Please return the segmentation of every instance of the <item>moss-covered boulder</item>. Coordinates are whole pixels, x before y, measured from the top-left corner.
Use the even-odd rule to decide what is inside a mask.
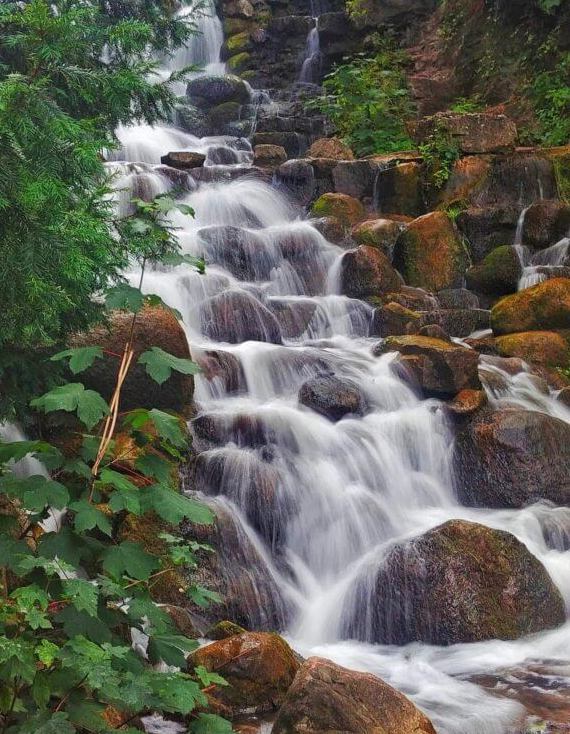
[[[400,278],[385,255],[376,248],[367,246],[361,246],[356,249],[347,252],[342,258],[340,272],[341,293],[352,298],[365,299],[387,293],[399,291],[401,284]]]
[[[241,104],[249,103],[250,97],[250,92],[245,82],[238,77],[232,75],[216,76],[213,75],[197,77],[189,82],[187,88],[187,95],[191,102],[201,109],[206,108],[210,108],[226,102],[235,102]]]
[[[396,241],[404,227],[401,223],[386,219],[381,218],[368,220],[356,225],[352,230],[352,237],[358,245],[366,245],[378,248],[391,259]]]
[[[483,261],[469,268],[466,273],[466,281],[469,288],[478,292],[490,295],[504,295],[516,292],[519,280],[522,274],[522,265],[518,254],[515,248],[511,246],[502,246],[495,249],[485,257]]]
[[[502,508],[519,508],[540,500],[547,500],[560,505],[568,505],[570,501],[570,424],[540,412],[512,408],[497,410],[486,410],[479,413],[457,433],[454,450],[454,464],[458,496],[462,503],[470,506]]]
[[[251,60],[251,55],[248,51],[243,51],[230,57],[227,61],[227,65],[230,70],[235,73],[239,73],[246,69],[249,65]]]
[[[336,137],[329,138],[320,138],[311,145],[307,154],[308,158],[319,158],[339,160],[354,160],[354,155],[349,146],[345,144],[342,140]]]
[[[555,278],[501,299],[493,308],[491,312],[491,325],[496,334],[506,334],[518,332],[537,330],[570,329],[570,278]]]
[[[345,634],[376,642],[402,645],[414,641],[445,645],[495,639],[510,640],[562,625],[566,619],[563,599],[544,567],[517,538],[509,533],[462,520],[451,520],[418,537],[395,546],[381,563],[369,594],[373,608],[371,621],[357,609]],[[369,588],[370,580],[363,578],[359,584]]]
[[[476,196],[487,185],[492,168],[491,162],[488,157],[472,156],[467,156],[457,160],[452,167],[451,174],[443,189],[439,192],[438,201],[439,206],[448,206],[461,207],[475,200]]]
[[[422,171],[421,165],[414,161],[409,161],[379,169],[375,184],[375,196],[378,209],[381,213],[405,215],[416,218],[426,212],[423,194]]]
[[[446,340],[418,335],[388,337],[374,348],[373,353],[377,356],[391,352],[399,352],[401,356],[401,363],[427,396],[452,397],[465,388],[479,388],[478,367],[478,353],[471,349]]]
[[[526,212],[522,229],[522,241],[524,245],[536,250],[543,249],[557,243],[561,239],[567,236],[570,230],[570,204],[554,199],[545,199],[533,203]]]
[[[499,355],[505,357],[517,357],[529,363],[551,368],[568,367],[570,363],[570,347],[569,342],[570,332],[540,331],[530,331],[504,335],[496,338],[495,342]]]
[[[250,49],[251,43],[251,34],[246,30],[228,37],[224,45],[224,51],[226,51],[228,56],[230,56]]]
[[[364,218],[365,213],[363,205],[355,198],[345,194],[337,193],[325,193],[316,200],[312,207],[311,212],[316,218],[333,216],[340,220],[347,229],[353,226]]]
[[[394,251],[394,265],[403,275],[407,284],[433,291],[437,291],[461,285],[468,262],[468,257],[464,243],[455,225],[444,212],[436,211],[422,216],[411,222],[397,240]]]
[[[421,314],[394,302],[390,302],[385,305],[374,310],[369,335],[383,337],[417,333],[423,324],[422,318]]]
[[[205,635],[207,639],[218,641],[247,632],[244,628],[228,620],[224,620],[217,623],[208,629]]]
[[[432,724],[422,712],[417,709],[411,701],[376,676],[343,668],[328,660],[313,657],[307,660],[300,668],[278,714],[272,734],[318,734],[347,733],[372,734],[436,734]]]
[[[245,632],[215,642],[199,649],[190,657],[190,665],[194,667],[199,665],[222,676],[228,682],[228,686],[211,686],[207,695],[213,709],[231,718],[243,713],[260,713],[275,710],[282,702],[299,668],[299,663],[293,651],[285,641],[278,634],[258,632]]]

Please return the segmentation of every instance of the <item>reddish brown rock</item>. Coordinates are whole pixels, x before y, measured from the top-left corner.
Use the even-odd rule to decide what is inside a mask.
[[[501,299],[493,308],[491,312],[491,324],[494,331],[497,335],[536,330],[570,329],[570,279],[564,278],[555,278]]]
[[[530,363],[552,368],[568,367],[570,363],[570,347],[569,342],[570,332],[537,331],[504,335],[497,337],[495,341],[498,352],[503,357],[517,357]]]
[[[287,160],[287,154],[284,148],[278,145],[265,144],[255,145],[254,154],[253,165],[263,168],[276,168]]]
[[[432,724],[414,705],[410,700],[375,676],[342,668],[328,660],[310,657],[300,668],[279,712],[273,728],[273,734],[350,734],[436,734]]]
[[[342,222],[343,226],[348,229],[364,218],[364,206],[356,199],[348,195],[339,193],[325,193],[312,205],[312,214],[318,217],[324,217],[333,216]]]
[[[447,134],[458,147],[461,152],[468,154],[478,154],[504,152],[512,150],[516,144],[518,132],[515,123],[505,116],[483,113],[473,113],[467,114],[442,112],[429,117],[424,118],[416,125],[415,136],[418,143],[427,143],[430,138]]]
[[[306,157],[321,159],[348,160],[354,160],[354,155],[349,146],[344,143],[337,137],[321,138],[313,143],[309,149]]]
[[[422,175],[422,166],[414,160],[379,169],[376,179],[375,188],[376,206],[384,217],[392,214],[418,217],[426,211],[423,194]]]
[[[349,297],[363,299],[397,291],[401,288],[401,280],[386,256],[376,248],[368,246],[361,246],[348,252],[342,257],[340,278],[341,282],[341,292]]]
[[[522,230],[522,240],[524,245],[536,250],[540,250],[555,244],[561,239],[569,235],[570,229],[570,204],[554,199],[546,199],[535,202],[527,209]]]
[[[312,377],[302,385],[299,392],[299,403],[336,422],[345,416],[361,414],[365,408],[365,401],[364,397],[356,385],[348,380],[330,375]]]
[[[482,390],[464,389],[459,392],[452,401],[447,404],[448,411],[455,417],[462,417],[473,414],[487,404],[487,394]]]
[[[352,237],[358,245],[365,245],[376,247],[382,251],[386,256],[391,257],[396,241],[399,235],[404,227],[399,223],[389,219],[377,219],[367,220],[355,226],[352,230]]]

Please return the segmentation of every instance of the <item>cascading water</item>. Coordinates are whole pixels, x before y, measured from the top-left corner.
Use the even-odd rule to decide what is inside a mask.
[[[317,84],[320,78],[321,68],[321,52],[320,47],[319,20],[317,16],[314,19],[314,26],[310,31],[307,38],[305,57],[298,80],[302,83]]]
[[[357,589],[365,589],[371,569],[393,545],[456,517],[512,532],[542,561],[570,606],[570,555],[568,539],[568,511],[541,503],[521,510],[489,510],[460,507],[454,494],[451,464],[452,437],[440,402],[420,399],[398,375],[393,354],[373,358],[368,331],[372,310],[367,304],[338,295],[336,274],[343,252],[323,238],[282,195],[268,185],[248,176],[225,183],[222,165],[216,181],[189,185],[183,200],[195,209],[196,219],[172,215],[183,251],[207,257],[208,267],[204,277],[181,268],[152,270],[145,277],[145,288],[181,311],[195,360],[217,353],[236,368],[233,378],[198,376],[195,391],[200,413],[194,427],[199,454],[198,488],[231,516],[235,533],[252,545],[257,572],[249,579],[264,600],[261,577],[270,579],[272,605],[291,642],[302,654],[320,654],[347,666],[376,673],[414,699],[431,718],[440,734],[508,734],[523,714],[519,703],[490,695],[471,678],[534,660],[559,659],[570,634],[570,625],[520,641],[461,644],[443,648],[416,643],[402,647],[368,644],[371,598],[354,604]],[[135,187],[141,174],[152,192],[169,183],[163,167],[152,168],[168,150],[208,145],[174,128],[135,128],[118,131],[124,160],[123,183]],[[298,404],[298,391],[307,378],[334,374],[359,393],[362,415],[350,415],[335,423]],[[500,395],[487,388],[491,401],[511,401],[530,410],[550,411],[570,423],[570,412],[546,393],[535,399],[529,377],[508,377]],[[546,528],[554,528],[555,542],[545,542]],[[210,48],[200,60],[207,64],[216,55]],[[483,362],[482,375],[499,368]],[[258,615],[251,624],[272,624]],[[238,150],[241,141],[228,139],[226,143]],[[347,640],[351,630],[361,641]]]
[[[534,253],[527,247],[523,245],[523,233],[527,208],[522,210],[518,222],[513,245],[520,261],[522,269],[522,274],[519,280],[518,287],[519,291],[536,285],[552,277],[567,277],[570,264],[570,233],[559,241],[544,249]]]

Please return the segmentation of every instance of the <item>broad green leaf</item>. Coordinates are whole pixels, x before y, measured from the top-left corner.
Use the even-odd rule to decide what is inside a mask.
[[[157,558],[145,552],[141,545],[130,541],[124,541],[120,545],[107,548],[102,554],[103,564],[103,568],[115,578],[119,579],[126,575],[137,580],[146,580],[159,566],[159,562]]]
[[[79,612],[74,606],[68,606],[56,615],[56,621],[63,626],[63,630],[68,637],[83,635],[94,642],[100,643],[110,642],[112,638],[111,632],[108,626],[97,617],[93,617],[85,612]]]
[[[165,351],[158,347],[155,346],[141,354],[137,362],[146,366],[146,370],[150,377],[160,385],[169,379],[173,370],[180,373],[188,375],[194,375],[200,372],[200,367],[190,359],[185,359],[177,357]]]
[[[73,511],[75,515],[73,522],[75,530],[79,533],[83,533],[96,527],[102,532],[111,538],[112,534],[112,527],[108,518],[102,511],[86,500],[82,499],[74,502],[69,505],[69,509]]]
[[[109,726],[102,715],[106,707],[102,704],[95,701],[83,700],[83,701],[76,699],[69,703],[66,707],[69,718],[80,731],[95,732],[109,732]]]
[[[186,660],[186,653],[196,650],[198,646],[197,642],[188,638],[178,635],[150,635],[147,651],[150,661],[156,663],[162,661],[167,664],[181,668],[185,666]]]
[[[45,712],[37,716],[29,717],[21,724],[18,732],[22,734],[74,734],[76,729],[69,720],[67,713],[59,711],[55,713],[49,712]]]
[[[186,204],[176,204],[176,209],[182,213],[182,214],[193,217],[195,216],[195,210],[190,206]]]
[[[96,359],[103,357],[103,349],[98,346],[88,346],[84,347],[73,348],[62,351],[51,357],[51,361],[61,361],[65,359],[69,359],[69,368],[73,374],[77,374],[83,372],[93,364]]]
[[[74,567],[78,566],[80,561],[90,562],[94,552],[98,552],[102,545],[98,541],[81,536],[72,531],[71,528],[65,526],[58,532],[52,532],[44,534],[39,540],[38,549],[39,555],[45,558],[56,559],[59,561],[63,560]]]
[[[59,651],[59,647],[53,643],[46,639],[42,639],[38,646],[35,649],[35,653],[38,659],[47,667],[51,667]]]
[[[144,304],[144,297],[140,290],[126,283],[122,283],[106,291],[105,297],[106,305],[109,310],[126,310],[135,313],[141,310]]]
[[[100,478],[100,483],[104,485],[111,486],[117,490],[111,494],[109,501],[109,506],[113,512],[118,512],[125,510],[133,514],[139,515],[141,511],[139,491],[138,487],[129,480],[123,474],[107,468],[101,471]]]
[[[206,264],[204,259],[180,253],[166,254],[162,259],[162,262],[167,265],[175,266],[188,265],[196,269],[200,274],[204,274],[206,269]]]
[[[186,715],[195,709],[197,705],[204,706],[207,704],[207,699],[200,689],[199,685],[184,674],[178,673],[160,673],[153,676],[152,682],[155,694],[159,696],[163,710],[167,711],[176,712]]]
[[[140,489],[141,499],[141,506],[143,511],[154,511],[163,519],[170,523],[175,524],[187,519],[194,523],[208,525],[214,521],[214,516],[212,512],[206,505],[184,496],[176,490],[161,484],[156,484]]]
[[[162,298],[156,294],[149,294],[145,296],[145,303],[152,307],[156,307],[159,306],[164,309],[170,312],[174,315],[177,320],[182,321],[183,319],[182,314],[175,308],[171,306],[164,302]]]
[[[155,634],[161,634],[174,633],[175,629],[171,619],[167,612],[156,604],[151,598],[136,597],[130,600],[128,610],[128,616],[130,620],[141,625],[144,619],[153,629],[149,630]]]
[[[31,689],[31,694],[34,701],[40,709],[45,709],[51,698],[52,692],[51,682],[49,676],[50,671],[38,671],[34,679]],[[46,663],[40,658],[41,661],[49,667],[53,661]],[[59,648],[55,647],[57,651]]]
[[[32,682],[36,673],[36,660],[34,652],[34,643],[20,637],[14,638],[8,638],[0,635],[0,679],[7,680],[15,678],[21,678],[24,682],[28,683]]]
[[[58,387],[31,402],[32,406],[43,410],[47,413],[62,410],[68,412],[76,412],[80,420],[90,429],[97,423],[109,412],[109,406],[97,391],[86,390],[82,383],[69,383]]]
[[[232,734],[233,730],[231,723],[225,719],[214,714],[200,713],[197,717],[191,724],[189,730],[189,734]]]
[[[228,683],[223,677],[216,673],[208,670],[205,666],[199,666],[195,667],[194,672],[204,687],[207,687],[213,684],[224,686],[228,686]]]
[[[34,512],[40,512],[47,507],[59,509],[65,508],[69,500],[69,494],[67,488],[58,482],[47,478],[41,475],[35,475],[25,478],[21,478],[14,475],[7,475],[0,478],[0,491],[13,498],[17,498],[25,509]]]
[[[154,478],[162,483],[167,484],[169,482],[172,470],[172,463],[154,454],[145,454],[137,458],[135,462],[135,468],[146,476]]]
[[[156,208],[159,212],[165,213],[169,212],[176,207],[176,203],[174,199],[166,194],[162,196],[158,196],[154,199],[154,203]]]
[[[190,587],[187,591],[187,594],[192,601],[202,608],[207,608],[212,603],[220,604],[223,601],[221,597],[217,592],[207,589],[201,585],[195,584]]]
[[[175,446],[180,448],[186,445],[187,438],[181,427],[181,422],[179,418],[164,412],[157,409],[153,409],[148,412],[148,417],[154,425],[159,436]]]
[[[48,454],[57,457],[61,457],[60,452],[55,447],[44,441],[20,441],[8,443],[0,442],[0,464],[6,463],[11,460],[17,462],[23,459],[28,455],[40,455],[43,459]]]
[[[69,598],[74,607],[79,611],[83,611],[93,617],[97,617],[98,595],[98,587],[88,581],[80,579],[70,579],[62,581],[62,586],[65,596]]]

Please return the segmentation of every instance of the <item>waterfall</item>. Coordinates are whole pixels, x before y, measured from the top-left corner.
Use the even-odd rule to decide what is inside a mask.
[[[318,17],[315,17],[313,27],[308,34],[304,59],[300,73],[299,82],[307,84],[317,84],[320,80],[322,59],[320,46],[319,21]]]
[[[466,519],[515,534],[546,567],[570,606],[570,543],[546,544],[545,527],[562,539],[569,525],[568,511],[541,503],[517,511],[461,507],[455,496],[451,463],[453,437],[440,401],[422,399],[398,374],[395,355],[372,356],[373,339],[368,338],[372,307],[338,294],[337,277],[343,250],[327,241],[278,190],[250,175],[228,181],[229,166],[212,163],[211,177],[203,180],[194,172],[181,199],[196,211],[194,220],[174,212],[170,218],[184,252],[206,257],[207,271],[203,277],[183,267],[158,268],[145,274],[144,287],[181,312],[194,359],[217,366],[196,377],[197,418],[192,425],[199,457],[196,478],[197,492],[232,516],[236,534],[255,550],[254,589],[262,575],[269,580],[280,619],[288,619],[284,633],[302,655],[323,655],[349,667],[371,671],[406,693],[429,715],[440,734],[508,734],[522,715],[520,704],[490,695],[470,679],[535,659],[556,659],[567,645],[570,626],[516,641],[461,644],[443,648],[418,643],[402,647],[368,644],[371,601],[354,606],[356,590],[366,584],[369,567],[396,544],[452,519]],[[122,146],[114,165],[123,186],[146,186],[150,194],[170,185],[160,157],[173,150],[195,150],[209,154],[214,138],[197,138],[172,127],[133,126],[116,131]],[[308,379],[333,375],[342,380],[359,398],[360,410],[334,422],[299,403],[299,392]],[[550,413],[570,422],[570,412],[547,393],[537,398],[528,373],[507,379],[500,395],[487,383],[488,398]],[[205,22],[208,36],[171,62],[177,67],[189,59],[209,69],[219,58],[219,21],[212,16]],[[243,140],[227,138],[222,143],[234,151],[243,150]],[[318,52],[318,27],[315,23],[308,58]],[[356,619],[360,640],[345,639]],[[481,377],[501,367],[484,360]],[[134,270],[126,275],[136,284],[140,274]]]
[[[544,249],[534,253],[527,247],[523,245],[523,234],[527,208],[522,210],[518,220],[513,246],[517,254],[522,267],[522,274],[519,280],[518,287],[519,291],[533,286],[545,281],[550,277],[564,277],[568,275],[567,269],[570,264],[570,233],[559,241]]]

